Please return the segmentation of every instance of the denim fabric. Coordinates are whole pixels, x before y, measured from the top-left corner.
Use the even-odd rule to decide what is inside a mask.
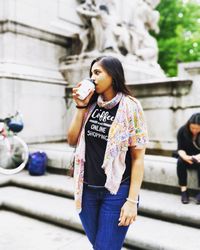
[[[102,187],[100,188],[84,185],[82,210],[79,215],[86,234],[92,245],[95,250],[120,250],[122,247],[128,228],[128,226],[118,226],[121,208],[125,202],[128,196],[129,188],[130,183],[126,181],[120,185],[120,187],[116,195],[112,195],[109,191]]]

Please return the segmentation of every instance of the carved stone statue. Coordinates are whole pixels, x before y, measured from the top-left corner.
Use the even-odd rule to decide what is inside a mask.
[[[133,39],[136,37],[137,45],[135,42],[135,54],[140,58],[145,61],[153,62],[157,62],[158,50],[157,43],[154,37],[149,34],[149,30],[154,30],[155,32],[159,32],[159,28],[157,24],[159,17],[159,13],[156,11],[152,9],[152,5],[149,4],[150,0],[146,1],[138,0],[137,14],[135,17],[133,26],[134,25],[135,27],[133,35],[132,33]]]
[[[154,30],[155,32],[159,32],[158,22],[159,18],[159,13],[152,8],[158,3],[158,0],[152,0],[148,0],[148,2],[144,0],[136,0],[134,1],[129,1],[128,3],[126,15],[123,19],[123,23],[121,26],[121,35],[119,35],[119,40],[125,47],[129,55],[135,55],[138,59],[147,61],[152,62],[157,62],[157,56],[158,52],[157,43],[155,39],[149,34],[149,30]]]
[[[97,4],[99,16],[95,19],[93,17],[92,21],[95,37],[96,45],[96,49],[100,51],[111,50],[118,53],[119,51],[115,34],[116,24],[116,18],[115,8],[114,4],[110,1],[101,1],[101,2],[98,6]]]
[[[82,45],[81,48],[75,45],[74,49],[78,49],[74,53],[62,58],[60,65],[60,71],[69,83],[74,83],[84,78],[88,75],[88,69],[92,60],[104,54],[118,57],[123,64],[126,76],[126,80],[130,83],[139,80],[139,81],[154,78],[164,77],[165,75],[157,62],[158,56],[158,50],[157,43],[154,37],[149,34],[150,29],[159,32],[158,21],[159,17],[159,13],[154,9],[161,0],[74,0],[77,4],[76,13],[81,17],[81,22],[76,18],[74,25],[77,21],[78,32],[73,34],[73,38],[77,34]]]
[[[88,48],[89,42],[93,40],[93,34],[91,18],[96,18],[97,14],[97,10],[96,6],[92,0],[86,0],[86,1],[78,6],[76,10],[77,10],[78,14],[82,17],[84,27],[83,31],[79,34],[79,37],[82,43],[82,46],[81,53],[85,52]]]
[[[131,55],[134,60],[139,60],[146,61],[150,63],[157,63],[158,51],[157,43],[154,37],[149,34],[149,30],[154,30],[157,34],[159,31],[158,23],[159,17],[159,12],[153,9],[159,4],[160,0],[142,0],[126,1],[124,15],[121,21],[117,19],[116,5],[119,3],[118,0],[85,0],[84,3],[79,4],[77,11],[83,20],[83,31],[78,35],[82,43],[82,48],[81,53],[93,51],[102,52],[110,50],[116,53],[130,56]]]
[[[116,52],[119,52],[117,45],[117,42],[114,31],[116,26],[116,22],[114,21],[116,14],[115,16],[114,6],[110,0],[110,4],[107,4],[107,1],[98,1],[86,0],[83,4],[78,5],[77,11],[82,17],[84,21],[84,25],[85,29],[80,33],[79,37],[82,43],[82,48],[81,52],[85,52],[88,48],[89,42],[90,41],[89,37],[93,40],[93,44],[92,49],[98,51],[102,52],[108,49],[110,49]]]

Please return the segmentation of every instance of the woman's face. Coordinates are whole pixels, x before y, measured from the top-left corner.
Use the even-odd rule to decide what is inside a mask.
[[[189,126],[189,128],[191,132],[194,136],[198,134],[199,132],[200,134],[200,125],[196,124],[192,124],[192,122]]]
[[[113,86],[112,83],[112,78],[106,71],[99,63],[100,62],[96,62],[92,67],[91,72],[91,78],[95,83],[95,89],[97,94],[103,94],[107,92],[114,92]]]

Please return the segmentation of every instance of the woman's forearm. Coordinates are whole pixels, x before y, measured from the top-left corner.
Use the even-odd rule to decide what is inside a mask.
[[[79,135],[80,134],[83,123],[84,118],[86,110],[88,109],[77,109],[75,113],[71,123],[68,130],[67,135],[67,140],[70,145],[75,146],[77,143]]]
[[[137,201],[141,186],[143,178],[144,172],[144,160],[142,159],[137,159],[133,161],[132,166],[131,177],[130,182],[130,186],[128,198],[132,200]]]
[[[181,158],[187,157],[187,155],[185,151],[183,150],[178,150],[178,153]]]
[[[178,153],[182,160],[183,160],[189,163],[190,164],[194,163],[193,162],[192,160],[192,156],[188,155],[187,154],[184,150],[178,150]]]

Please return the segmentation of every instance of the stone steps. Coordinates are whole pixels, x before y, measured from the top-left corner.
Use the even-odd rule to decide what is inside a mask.
[[[181,205],[179,197],[176,195],[141,189],[141,195],[139,213],[138,219],[130,229],[126,238],[126,244],[130,247],[135,247],[143,249],[148,249],[185,250],[191,249],[195,250],[200,249],[200,242],[199,233],[200,221],[199,206],[192,203],[187,205]],[[29,175],[26,170],[16,175],[10,176],[10,180],[7,179],[7,183],[3,182],[3,185],[0,190],[1,204],[2,208],[25,214],[33,217],[75,230],[83,230],[75,209],[73,200],[71,199],[73,195],[73,182],[72,178],[66,176],[47,173],[46,175],[38,177]],[[190,234],[193,240],[187,241]],[[0,177],[0,184],[2,179]]]
[[[191,198],[191,203],[187,205],[183,205],[180,201],[179,195],[172,194],[153,191],[152,190],[142,189],[140,193],[141,198],[140,201],[140,206],[139,210],[140,214],[147,216],[165,220],[195,227],[200,227],[200,214],[199,212],[200,206],[196,205],[194,199]],[[73,179],[68,176],[46,173],[46,175],[38,177],[34,176],[30,176],[26,170],[22,172],[7,179],[7,185],[17,186],[28,189],[32,190],[36,190],[44,193],[48,193],[73,199]],[[1,183],[1,177],[0,179],[0,185]],[[5,180],[4,183],[5,186]]]
[[[150,155],[146,155],[145,157],[145,161],[144,186],[149,187],[152,189],[157,190],[162,190],[167,192],[180,193],[179,188],[176,170],[176,167],[177,159],[170,157],[160,156]],[[198,188],[197,173],[195,170],[192,170],[188,171],[188,187],[193,193],[197,192]]]
[[[166,192],[177,193],[179,192],[179,189],[176,172],[176,159],[171,157],[157,156],[149,155],[145,155],[145,171],[144,175],[143,186],[149,188],[153,190],[161,190]],[[66,170],[69,166],[70,159],[74,149],[66,143],[48,143],[28,145],[31,152],[40,151],[45,151],[48,156],[48,166],[51,170],[54,169],[54,171],[60,172],[65,174]],[[188,172],[188,188],[192,191],[197,192],[197,176],[196,171],[192,170]]]
[[[196,205],[193,197],[189,205],[183,205],[180,200],[179,190],[176,173],[176,159],[168,157],[145,155],[145,172],[143,186],[140,195],[140,203],[138,220],[131,226],[126,238],[126,246],[131,249],[156,250],[186,250],[190,249],[195,250],[200,249],[200,240],[199,235],[200,221],[199,206]],[[38,177],[29,175],[27,171],[23,171],[18,174],[10,176],[4,176],[0,175],[0,206],[3,208],[26,214],[27,215],[62,226],[83,232],[79,219],[75,211],[73,199],[73,179],[66,175],[73,148],[69,147],[66,143],[52,143],[48,144],[42,144],[29,146],[31,152],[40,151],[45,151],[48,156],[48,164],[47,173],[43,176]],[[197,177],[195,172],[191,171],[189,175],[189,189],[193,196],[197,190]]]
[[[6,186],[1,188],[0,193],[3,201],[2,208],[24,214],[38,219],[42,221],[46,221],[69,228],[82,231],[82,227],[77,214],[74,208],[74,204],[73,200],[67,198],[30,190],[18,187]],[[199,229],[194,228],[161,220],[149,218],[144,216],[138,216],[138,220],[130,228],[125,241],[128,246],[137,247],[143,249],[150,249],[155,250],[159,249],[182,250],[186,250],[191,249],[196,250],[200,249]],[[192,238],[192,241],[187,240]]]
[[[70,229],[60,227],[32,218],[25,216],[21,214],[14,213],[11,211],[0,210],[0,219],[1,223],[0,238],[0,249],[5,250],[42,250],[46,249],[51,250],[87,250],[92,248],[86,236],[80,232],[74,231]]]

